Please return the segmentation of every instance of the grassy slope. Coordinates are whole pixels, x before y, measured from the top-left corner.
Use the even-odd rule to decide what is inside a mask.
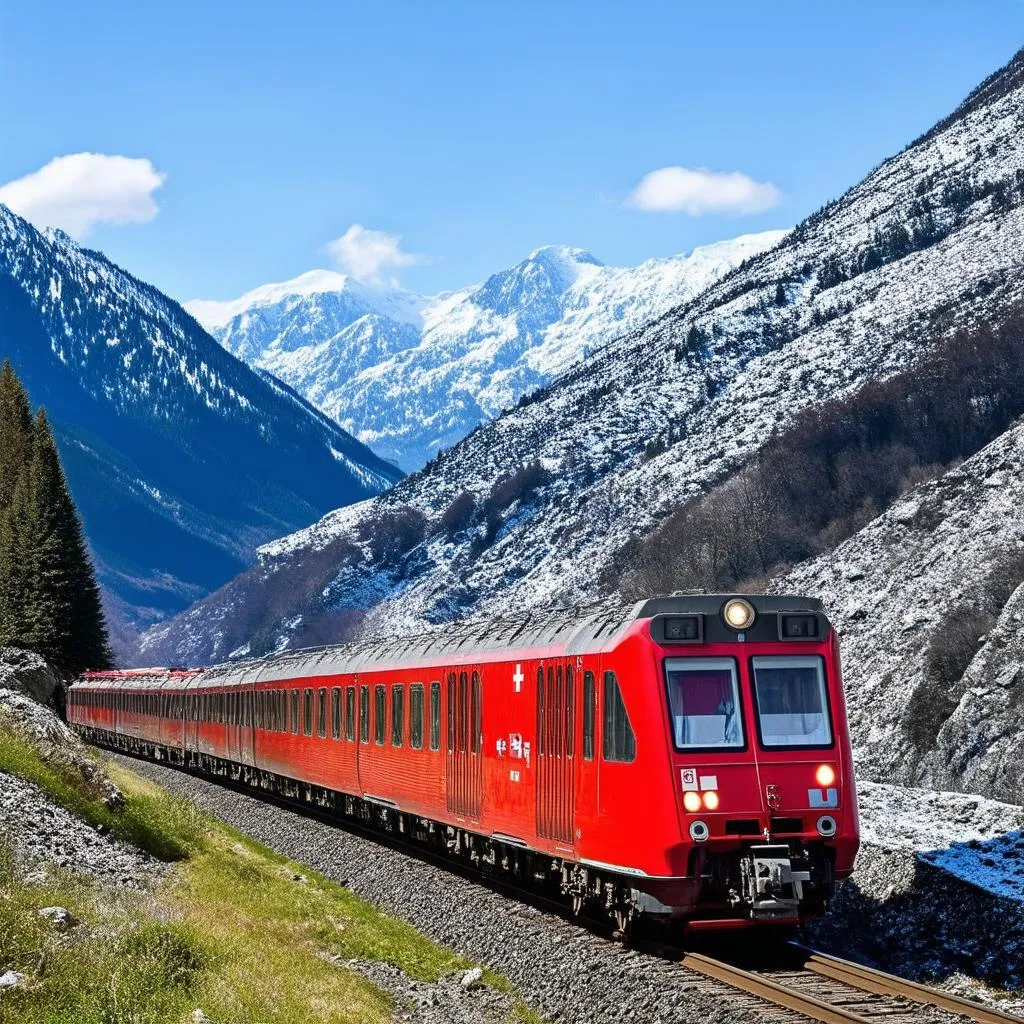
[[[46,886],[25,886],[16,880],[9,853],[0,845],[0,974],[11,969],[27,974],[30,984],[0,994],[0,1024],[155,1024],[183,1020],[198,1006],[218,1024],[391,1021],[392,1001],[357,973],[331,964],[328,957],[390,962],[415,978],[428,981],[468,963],[325,878],[279,856],[119,766],[109,766],[109,773],[128,799],[125,811],[111,811],[45,762],[22,740],[0,729],[0,770],[34,781],[56,803],[167,860],[179,861],[153,893],[142,895],[103,887],[80,877],[57,875]],[[85,924],[61,938],[33,912],[54,904],[66,907]],[[533,1015],[521,1005],[513,1012],[516,1020],[533,1021]],[[486,974],[485,980],[505,989],[504,979]]]

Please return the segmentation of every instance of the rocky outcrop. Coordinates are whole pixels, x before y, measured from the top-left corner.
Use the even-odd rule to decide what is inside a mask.
[[[33,652],[13,647],[1,647],[0,652],[0,688],[24,694],[40,704],[53,706],[60,687],[60,682],[56,674],[41,656]]]
[[[862,777],[879,781],[942,787],[1022,803],[1021,769],[1013,757],[1023,749],[1012,733],[1024,726],[1024,681],[1013,667],[1020,662],[1021,594],[1012,594],[1024,565],[1024,424],[1018,423],[986,448],[936,480],[912,489],[895,506],[829,553],[799,566],[772,585],[780,591],[810,593],[822,598],[841,637],[845,684],[856,763]],[[946,668],[947,679],[935,670],[934,651],[959,630],[962,650],[958,669]],[[979,635],[990,630],[983,647]]]
[[[1017,588],[956,688],[959,700],[949,719],[939,731],[930,775],[938,787],[982,793],[1011,802],[1024,802],[1024,588],[1023,584]]]

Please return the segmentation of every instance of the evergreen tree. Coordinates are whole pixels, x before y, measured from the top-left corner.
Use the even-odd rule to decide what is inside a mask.
[[[99,591],[86,546],[81,522],[70,494],[47,417],[41,409],[33,424],[28,398],[8,362],[0,370],[0,644],[28,647],[70,673],[110,666],[111,656]]]

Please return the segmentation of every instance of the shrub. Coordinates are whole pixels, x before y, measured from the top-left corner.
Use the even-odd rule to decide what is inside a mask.
[[[361,539],[368,541],[372,560],[381,565],[394,564],[421,542],[426,534],[427,521],[424,514],[411,506],[404,506],[399,508],[386,510],[371,521],[365,521],[360,528]]]
[[[442,514],[438,523],[438,531],[448,536],[453,536],[465,530],[471,523],[476,513],[476,496],[470,491],[464,490],[455,497]]]

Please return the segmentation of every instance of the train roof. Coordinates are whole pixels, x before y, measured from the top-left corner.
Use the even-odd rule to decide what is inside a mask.
[[[631,605],[600,605],[577,609],[538,610],[502,619],[475,619],[449,624],[429,632],[376,638],[278,653],[258,658],[223,663],[203,670],[149,669],[87,674],[76,684],[84,688],[159,689],[184,682],[190,690],[237,684],[352,673],[374,669],[396,668],[424,661],[470,663],[476,655],[488,661],[497,653],[513,653],[554,647],[565,656],[599,653],[614,647],[637,621],[665,614],[717,614],[730,595],[693,594],[650,598]],[[784,611],[822,611],[822,603],[817,599],[796,595],[747,595],[760,614]]]

